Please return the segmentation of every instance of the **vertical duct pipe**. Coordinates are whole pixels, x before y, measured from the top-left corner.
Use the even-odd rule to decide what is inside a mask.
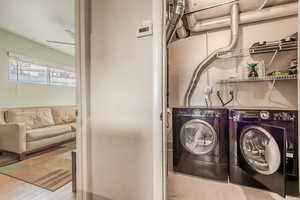
[[[172,9],[171,9],[169,13],[166,31],[166,44],[167,46],[170,42],[178,26],[178,24],[182,22],[182,20],[181,20],[184,14],[185,10],[185,0],[173,0],[174,5]],[[167,92],[166,96],[167,100],[167,106],[169,106],[169,59],[169,51],[167,51]]]
[[[212,53],[199,64],[193,73],[193,75],[185,94],[184,99],[184,104],[187,108],[191,106],[191,100],[196,88],[197,87],[201,77],[202,73],[207,69],[209,65],[215,61],[219,53],[229,51],[233,49],[236,45],[238,41],[239,25],[240,14],[239,13],[239,5],[238,3],[234,3],[231,8],[231,41],[228,46],[216,50]]]
[[[171,17],[167,23],[166,38],[167,43],[168,45],[172,37],[176,30],[176,28],[178,24],[181,20],[184,14],[185,8],[185,0],[176,0],[175,3],[175,5],[172,12],[171,13]]]

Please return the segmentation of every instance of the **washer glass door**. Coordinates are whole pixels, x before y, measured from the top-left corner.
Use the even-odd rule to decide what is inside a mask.
[[[257,172],[264,175],[268,175],[272,174],[276,172],[280,166],[281,162],[281,156],[279,147],[272,135],[268,131],[261,127],[255,126],[250,126],[243,130],[240,139],[240,148],[244,158],[251,167]]]
[[[215,147],[217,143],[217,136],[216,132],[212,126],[207,122],[199,119],[195,119],[189,121],[185,123],[181,129],[180,136],[181,143],[186,150],[193,154],[198,155],[204,155],[209,153],[214,150]]]
[[[237,159],[237,165],[249,179],[252,179],[263,185],[270,190],[279,194],[285,197],[286,191],[286,171],[285,167],[286,153],[286,130],[284,127],[274,126],[270,124],[258,123],[251,121],[237,121],[235,129],[236,127]]]

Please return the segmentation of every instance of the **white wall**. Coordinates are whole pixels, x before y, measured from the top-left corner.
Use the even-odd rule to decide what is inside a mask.
[[[29,57],[49,63],[57,64],[71,67],[74,67],[75,58],[74,57],[48,47],[37,43],[25,38],[7,31],[0,29],[0,107],[15,107],[38,106],[67,105],[75,105],[76,101],[75,92],[75,88],[73,87],[54,86],[25,83],[17,83],[8,80],[8,69],[9,57],[7,56],[7,52],[12,52],[24,56]]]
[[[228,106],[256,106],[281,107],[285,108],[290,107],[297,107],[297,81],[276,81],[274,90],[271,92],[272,82],[246,83],[240,83],[228,85],[217,85],[216,81],[222,79],[227,79],[230,77],[243,77],[247,75],[246,67],[247,63],[264,61],[265,65],[267,65],[272,56],[272,53],[267,55],[251,57],[247,56],[240,58],[234,58],[218,60],[211,65],[207,72],[205,72],[201,78],[199,85],[192,100],[192,105],[205,105],[203,93],[205,87],[210,86],[214,87],[214,92],[212,100],[215,107],[221,105],[216,96],[216,91],[220,90],[225,99],[229,99],[223,94],[228,94],[229,90],[233,90],[235,94],[235,101]],[[171,105],[176,106],[183,105],[183,97],[193,71],[198,64],[211,52],[216,49],[228,45],[230,38],[230,29],[222,30],[212,31],[172,43],[170,47],[170,69],[171,77],[170,82],[171,98]],[[241,26],[239,43],[236,49],[248,49],[254,42],[261,41],[269,41],[281,39],[297,32],[297,18],[293,17],[274,21]],[[292,58],[296,58],[296,51],[291,52],[285,52],[279,53],[269,71],[273,71],[276,69],[286,68]]]
[[[92,7],[91,65],[91,144],[90,149],[91,171],[90,191],[96,199],[131,200],[148,200],[153,199],[153,155],[152,151],[153,129],[153,116],[152,112],[153,100],[153,82],[152,37],[140,39],[136,38],[136,28],[145,20],[151,20],[152,6],[152,1],[146,0],[129,0],[125,1],[111,0],[92,0]]]

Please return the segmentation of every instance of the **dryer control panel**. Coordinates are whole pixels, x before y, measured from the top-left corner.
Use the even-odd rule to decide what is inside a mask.
[[[172,114],[178,116],[194,117],[201,118],[220,118],[224,117],[228,118],[228,110],[224,109],[216,109],[204,108],[200,108],[194,107],[196,108],[173,108]]]
[[[238,111],[234,113],[232,117],[235,121],[243,120],[250,121],[294,121],[297,119],[296,114],[296,112],[288,111]]]
[[[199,110],[195,109],[195,111],[194,109],[192,115],[195,116],[203,118],[211,118],[220,117],[221,115],[221,113],[217,111],[207,110]]]
[[[296,116],[295,113],[287,112],[276,112],[274,113],[273,114],[273,120],[280,121],[292,121],[296,120]]]

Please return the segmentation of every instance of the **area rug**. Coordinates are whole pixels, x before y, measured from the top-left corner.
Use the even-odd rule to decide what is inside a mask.
[[[75,150],[75,142],[71,142],[58,147],[54,150],[28,159],[23,161],[19,162],[0,168],[0,173],[16,178],[23,181],[43,188],[54,192],[61,187],[72,181],[72,166],[71,153],[74,148]]]
[[[19,158],[17,154],[13,153],[5,152],[1,152],[0,157],[0,167],[8,166],[9,165],[15,163],[19,161]]]

